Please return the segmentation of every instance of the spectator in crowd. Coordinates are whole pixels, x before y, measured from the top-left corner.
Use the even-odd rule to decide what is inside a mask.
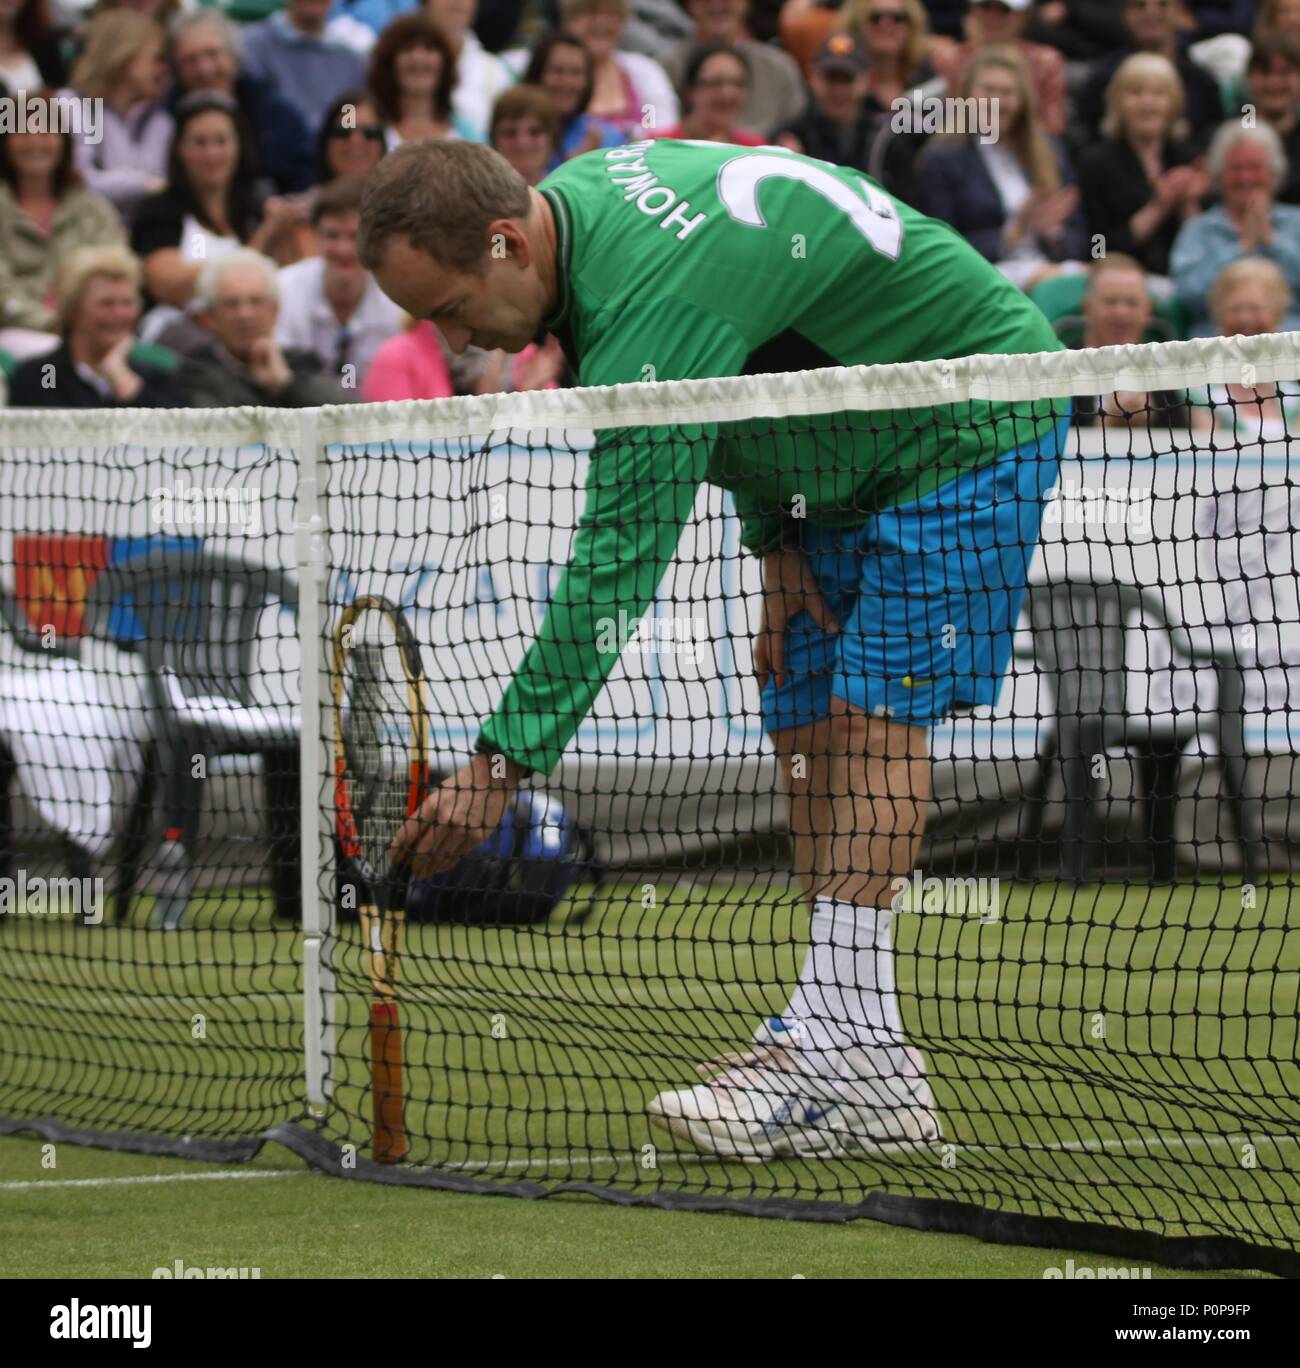
[[[1141,342],[1153,316],[1153,308],[1146,271],[1138,259],[1116,250],[1091,263],[1082,307],[1085,324],[1081,345],[1086,348],[1136,344]]]
[[[436,328],[429,320],[418,321],[403,313],[404,328],[380,346],[365,377],[361,397],[366,402],[399,401],[413,399],[436,399],[452,397],[456,394],[449,367],[447,349]]]
[[[280,269],[279,276],[280,307],[276,329],[277,340],[286,350],[315,351],[331,374],[336,375],[344,389],[357,391],[378,348],[398,331],[403,312],[384,295],[368,272],[357,262],[356,245],[362,184],[357,179],[339,180],[322,187],[311,212],[321,253]]]
[[[1024,40],[1023,34],[1032,0],[970,0],[964,19],[965,41],[953,49],[934,53],[934,64],[946,81],[949,90],[965,87],[967,70],[973,58],[986,48],[1012,46],[1019,51],[1028,69],[1037,119],[1044,133],[1057,138],[1065,131],[1067,90],[1064,60],[1056,49]]]
[[[1184,94],[1184,113],[1190,139],[1202,149],[1222,117],[1223,107],[1216,78],[1187,54],[1188,35],[1183,22],[1181,5],[1174,0],[1124,0],[1123,21],[1129,36],[1125,48],[1096,60],[1075,99],[1075,129],[1080,145],[1094,138],[1106,112],[1106,93],[1114,73],[1126,58],[1140,51],[1162,56],[1174,66],[1182,83]]]
[[[937,86],[932,69],[924,58],[925,17],[916,0],[849,0],[843,15],[843,29],[830,35],[812,63],[809,75],[812,102],[801,118],[774,132],[773,141],[809,155],[868,172],[909,204],[917,201],[911,172],[915,158],[928,139],[919,120],[909,129],[898,124],[895,100],[904,99],[910,107],[918,90],[924,100],[928,82]],[[898,91],[898,78],[910,72],[915,83]]]
[[[738,120],[744,109],[750,86],[750,74],[747,59],[739,49],[726,46],[700,48],[689,60],[685,73],[686,111],[680,123],[667,129],[655,132],[655,136],[735,144],[743,146],[761,146],[765,139],[740,127]]]
[[[1209,431],[1229,445],[1264,440],[1294,439],[1300,431],[1300,381],[1279,381],[1252,385],[1240,384],[1214,385],[1190,392],[1192,428]],[[1245,257],[1226,266],[1216,277],[1210,292],[1210,310],[1217,332],[1224,336],[1250,336],[1281,331],[1292,304],[1293,289],[1275,261],[1259,257]]]
[[[1209,187],[1207,174],[1186,138],[1181,82],[1171,62],[1155,53],[1138,53],[1127,58],[1116,70],[1107,93],[1107,111],[1101,128],[1105,141],[1089,146],[1079,155],[1079,182],[1090,234],[1103,243],[1105,252],[1119,251],[1136,257],[1147,271],[1159,276],[1168,275],[1170,250],[1181,224],[1198,213]]]
[[[429,399],[557,387],[566,366],[557,338],[550,336],[542,345],[532,343],[516,355],[469,346],[460,353],[453,353],[441,333],[430,321],[411,322],[407,329],[381,346],[368,373],[362,396],[366,402]]]
[[[90,142],[84,133],[76,134],[76,165],[91,189],[107,198],[128,223],[143,197],[161,188],[174,126],[162,100],[166,79],[163,31],[154,21],[130,10],[117,10],[93,19],[86,27],[86,42],[70,73],[71,93],[77,97],[102,99],[102,126],[97,129],[98,142]]]
[[[346,44],[364,58],[368,56],[378,35],[393,20],[419,7],[419,0],[334,0],[327,20],[326,31],[329,36]]]
[[[185,96],[176,108],[177,130],[169,161],[167,187],[141,204],[132,233],[132,247],[143,263],[148,294],[161,307],[147,318],[144,335],[153,341],[182,320],[180,315],[194,299],[197,283],[205,264],[246,245],[256,251],[273,253],[283,265],[299,258],[298,232],[305,211],[268,193],[270,184],[259,179],[246,127],[233,99],[211,91]],[[193,325],[167,334],[166,344],[185,352],[204,340]]]
[[[140,313],[141,265],[125,247],[118,244],[78,249],[63,262],[57,280],[58,317],[63,340],[51,353],[27,360],[17,368],[10,385],[9,403],[16,407],[83,408],[116,407],[179,407],[185,399],[168,374],[130,357]]]
[[[1300,287],[1300,208],[1276,203],[1276,190],[1286,181],[1288,166],[1279,135],[1266,124],[1251,128],[1232,121],[1221,126],[1210,144],[1208,155],[1210,178],[1221,202],[1181,226],[1169,258],[1177,295],[1187,313],[1193,336],[1210,332],[1210,289],[1224,267],[1241,256],[1264,256],[1276,262],[1293,296]],[[1300,316],[1287,315],[1286,329],[1300,328]]]
[[[254,137],[260,166],[281,193],[299,193],[313,183],[312,144],[313,132],[292,104],[277,92],[240,71],[240,37],[238,29],[218,10],[207,10],[176,15],[169,27],[169,56],[175,79],[171,104],[187,93],[214,91],[236,100]]]
[[[644,55],[618,51],[620,35],[629,13],[629,0],[559,0],[563,28],[583,41],[593,58],[593,90],[587,112],[616,128],[620,136],[630,141],[653,136],[656,130],[672,126],[679,121],[679,104],[670,79],[659,62]]]
[[[467,135],[478,141],[486,141],[494,100],[514,82],[511,74],[501,59],[483,47],[473,29],[478,6],[476,0],[425,0],[425,14],[436,26],[449,46],[456,74],[451,101],[454,113]]]
[[[747,64],[749,80],[745,104],[736,123],[742,130],[765,136],[772,129],[796,119],[808,101],[799,69],[789,54],[776,47],[753,40],[747,25],[751,0],[686,0],[685,7],[693,22],[692,34],[658,54],[661,62],[683,96],[690,92],[689,69],[699,49],[725,47],[738,49]]]
[[[1287,30],[1300,32],[1300,0],[1259,0],[1252,22],[1252,32],[1263,31]]]
[[[200,322],[212,334],[209,343],[183,362],[176,379],[189,405],[197,407],[255,406],[306,407],[354,400],[356,391],[345,390],[334,376],[325,371],[315,351],[283,350],[276,338],[278,283],[275,263],[252,248],[241,248],[203,266],[196,292],[201,303]]]
[[[73,163],[73,141],[66,131],[17,131],[0,137],[0,350],[20,359],[50,351],[58,342],[55,282],[60,265],[78,248],[122,243],[122,232],[118,215],[109,202],[86,189]],[[45,106],[45,123],[55,129],[55,92],[37,87],[25,94],[29,122]]]
[[[1260,31],[1253,41],[1247,69],[1243,104],[1252,106],[1258,118],[1271,126],[1281,139],[1288,161],[1288,178],[1277,194],[1279,199],[1288,204],[1300,204],[1300,55],[1300,31]]]
[[[899,99],[910,95],[916,88],[936,83],[936,71],[927,56],[929,36],[926,14],[918,0],[847,0],[839,15],[837,30],[855,37],[865,54],[867,70],[867,108],[882,116],[890,113]]]
[[[1026,32],[1031,40],[1058,49],[1070,63],[1088,62],[1124,46],[1126,36],[1119,4],[1114,0],[1039,0],[1033,10]]]
[[[1199,39],[1205,39],[1224,34],[1244,34],[1249,31],[1253,18],[1254,0],[1194,0],[1190,5],[1191,19]]]
[[[935,35],[941,40],[939,46],[952,46],[961,38],[963,22],[965,15],[965,0],[924,0],[930,28]]]
[[[456,77],[451,106],[463,126],[473,131],[473,140],[486,141],[494,100],[514,83],[512,73],[503,60],[485,48],[475,31],[478,0],[424,0],[423,13],[438,29],[449,48],[455,63]],[[364,55],[369,55],[378,37],[394,20],[419,9],[418,0],[354,0],[338,8],[338,15],[329,26]]]
[[[493,111],[490,133],[490,143],[519,173],[529,185],[537,185],[556,162],[560,127],[559,116],[549,96],[539,87],[522,84],[510,88],[499,97]]]
[[[157,22],[164,30],[171,21],[184,7],[183,0],[97,0],[89,14],[93,18],[107,12],[126,9],[135,11]]]
[[[1256,34],[1280,31],[1287,31],[1300,35],[1300,0],[1261,0],[1257,8],[1254,18],[1252,32]]]
[[[805,79],[811,72],[813,61],[823,44],[843,21],[848,4],[838,8],[825,0],[785,0],[780,9],[779,30],[781,47],[791,56]],[[954,0],[959,6],[963,0]]]
[[[847,32],[831,34],[814,61],[809,75],[812,103],[801,116],[776,131],[773,139],[777,144],[825,161],[869,172],[873,145],[886,121],[879,110],[868,106],[868,57],[864,48]]]
[[[1089,348],[1137,344],[1142,342],[1152,320],[1153,306],[1146,273],[1138,259],[1117,251],[1091,263],[1083,306],[1084,328],[1080,345]],[[1102,423],[1138,425],[1185,426],[1187,414],[1184,394],[1176,391],[1123,391],[1102,395],[1078,395],[1073,400],[1074,422],[1086,426]]]
[[[0,83],[12,96],[31,90],[62,87],[67,79],[67,71],[58,40],[49,19],[48,0],[0,0]]]
[[[287,0],[286,8],[244,30],[245,71],[253,79],[273,88],[294,106],[309,128],[320,126],[331,104],[342,92],[364,83],[364,59],[353,49],[326,34],[325,29],[330,0]]]
[[[1060,271],[1060,263],[1085,259],[1088,243],[1077,191],[1062,147],[1043,132],[1036,119],[1027,65],[1015,48],[995,48],[982,51],[966,66],[961,97],[997,103],[998,139],[986,142],[977,131],[935,135],[917,161],[917,192],[924,211],[951,224],[1008,277],[1024,289]]]
[[[459,137],[480,142],[482,134],[453,111],[452,92],[456,83],[455,57],[437,26],[421,11],[394,20],[380,36],[371,54],[369,80],[371,94],[384,126],[386,149],[391,150],[403,142],[442,137]]]
[[[937,14],[932,0],[891,0],[878,6],[861,0],[846,0],[838,8],[819,0],[786,0],[781,13],[781,43],[806,75],[811,72],[813,60],[828,37],[836,31],[854,34],[867,50],[875,72],[871,91],[884,107],[908,88],[908,80],[895,92],[888,87],[899,78],[914,73],[911,84],[934,78],[932,59],[936,53],[952,52],[956,45],[952,39],[937,34],[959,34],[966,0],[954,0]],[[945,22],[945,11],[951,15],[951,29],[937,27]],[[907,29],[902,37],[898,29]]]
[[[587,46],[576,36],[559,31],[550,31],[540,38],[531,53],[523,80],[544,90],[553,102],[560,120],[559,148],[551,169],[573,156],[621,143],[623,137],[613,126],[593,117],[588,110],[594,84],[594,64]]]
[[[358,89],[343,94],[333,103],[321,125],[317,146],[316,169],[318,182],[324,184],[340,177],[358,177],[364,179],[384,155],[385,148],[383,123],[368,90]]]

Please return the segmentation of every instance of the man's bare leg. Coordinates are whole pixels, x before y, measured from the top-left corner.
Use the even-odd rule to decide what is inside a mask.
[[[709,1082],[659,1094],[649,1105],[651,1119],[702,1150],[743,1157],[850,1153],[866,1144],[931,1141],[939,1132],[923,1059],[905,1043],[894,986],[891,926],[896,880],[910,876],[924,824],[931,782],[926,731],[869,714],[838,700],[829,719],[773,735],[790,794],[795,867],[812,908],[810,945],[798,986],[786,1011],[760,1026],[752,1054],[722,1057],[701,1069]]]
[[[759,1040],[796,1043],[818,1072],[828,1076],[866,1074],[918,1076],[924,1064],[917,1053],[907,1050],[895,987],[891,911],[899,887],[913,872],[931,793],[927,730],[873,715],[834,699],[830,718],[773,735],[787,784],[795,870],[811,906],[810,945],[798,986],[785,1013],[760,1030]]]
[[[896,878],[911,876],[924,827],[931,788],[927,730],[871,715],[841,700],[833,699],[831,718],[775,733],[772,739],[784,772],[789,795],[795,871],[810,902],[820,897],[857,906],[889,907]]]

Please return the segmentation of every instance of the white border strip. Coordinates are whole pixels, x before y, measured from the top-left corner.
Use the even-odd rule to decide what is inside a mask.
[[[981,399],[1002,402],[1110,392],[1194,388],[1212,384],[1300,380],[1300,332],[1221,338],[1021,355],[978,355],[958,359],[807,371],[784,374],[636,384],[380,404],[328,406],[317,410],[321,442],[434,441],[487,437],[514,429],[587,431],[611,427],[683,425],[830,412],[894,410]],[[303,411],[251,407],[234,409],[0,410],[0,457],[6,447],[141,445],[295,447]]]

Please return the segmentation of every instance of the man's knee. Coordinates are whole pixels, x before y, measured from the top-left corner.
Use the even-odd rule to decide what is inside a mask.
[[[859,755],[890,760],[926,758],[928,752],[928,735],[926,729],[889,718],[873,716],[852,705],[837,699],[833,703],[830,724],[833,752],[840,755]]]

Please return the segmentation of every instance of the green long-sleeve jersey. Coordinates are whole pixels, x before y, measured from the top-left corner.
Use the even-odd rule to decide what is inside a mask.
[[[539,186],[556,219],[558,300],[546,327],[558,335],[584,386],[721,376],[1060,349],[1060,344],[1039,309],[948,226],[912,210],[860,173],[780,149],[660,140],[590,153],[567,162]],[[478,742],[535,770],[551,770],[589,710],[616,658],[605,624],[636,622],[652,603],[704,481],[730,489],[740,515],[743,543],[755,554],[797,541],[800,519],[833,526],[857,526],[880,509],[917,498],[948,480],[1047,433],[1055,421],[1047,404],[968,401],[934,407],[692,426],[673,425],[601,431],[590,457],[584,506],[569,562],[534,641]]]

